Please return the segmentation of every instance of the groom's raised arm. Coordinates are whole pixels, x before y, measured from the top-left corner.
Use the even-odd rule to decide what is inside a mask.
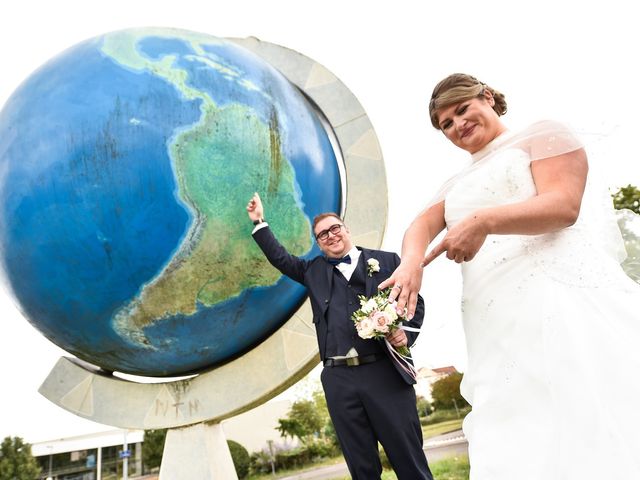
[[[278,241],[264,219],[264,209],[259,195],[256,192],[247,205],[247,212],[249,217],[256,226],[252,233],[254,240],[262,251],[269,262],[282,273],[297,282],[304,284],[304,273],[306,269],[306,261],[290,254]]]

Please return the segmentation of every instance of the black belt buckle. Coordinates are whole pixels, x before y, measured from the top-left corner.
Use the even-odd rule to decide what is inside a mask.
[[[348,357],[346,358],[346,362],[347,366],[356,366],[360,365],[360,357],[356,356],[354,357]]]
[[[324,367],[329,367],[346,366],[350,367],[362,365],[374,362],[383,357],[383,355],[379,354],[372,354],[370,355],[359,356],[340,358],[334,358],[328,357],[324,362]]]

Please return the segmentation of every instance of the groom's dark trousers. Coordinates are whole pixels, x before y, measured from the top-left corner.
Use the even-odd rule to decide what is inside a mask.
[[[253,237],[271,264],[287,276],[306,286],[311,304],[321,360],[324,365],[321,378],[329,412],[341,447],[353,480],[379,480],[382,469],[378,453],[378,441],[382,445],[399,480],[433,480],[423,449],[423,439],[416,407],[416,399],[413,385],[416,381],[395,362],[381,341],[361,339],[357,334],[350,315],[360,307],[358,295],[372,296],[377,293],[377,285],[390,276],[401,260],[395,253],[361,248],[357,266],[349,281],[323,255],[307,260],[289,254],[273,235],[269,226],[254,231]],[[421,327],[425,305],[420,297],[415,316],[407,325],[416,328]],[[333,360],[332,357],[345,355],[352,347],[358,352],[357,360]],[[379,261],[379,271],[368,273],[367,267],[369,258]],[[417,333],[406,331],[410,346],[414,343]]]

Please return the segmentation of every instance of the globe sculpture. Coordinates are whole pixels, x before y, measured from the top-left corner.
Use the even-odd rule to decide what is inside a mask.
[[[271,227],[289,250],[304,257],[317,255],[309,220],[319,212],[341,209],[340,173],[332,145],[319,116],[301,92],[267,62],[231,41],[183,30],[153,28],[121,30],[91,39],[64,51],[33,73],[11,96],[0,113],[0,256],[5,282],[25,317],[51,341],[79,358],[107,370],[147,376],[174,376],[200,371],[235,359],[277,330],[304,301],[305,290],[270,267],[252,241],[245,206],[254,191],[261,193]]]

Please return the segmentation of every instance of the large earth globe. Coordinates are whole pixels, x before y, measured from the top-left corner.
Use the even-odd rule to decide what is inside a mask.
[[[317,256],[309,220],[318,213],[341,208],[340,173],[332,144],[319,114],[296,87],[268,63],[231,41],[184,30],[148,28],[117,31],[96,37],[69,48],[32,73],[9,98],[0,113],[0,261],[5,284],[25,317],[51,341],[79,358],[110,371],[147,376],[175,376],[209,369],[242,355],[278,329],[305,300],[305,290],[270,267],[251,238],[252,227],[244,208],[255,191],[261,194],[269,224],[286,248],[298,256]]]

